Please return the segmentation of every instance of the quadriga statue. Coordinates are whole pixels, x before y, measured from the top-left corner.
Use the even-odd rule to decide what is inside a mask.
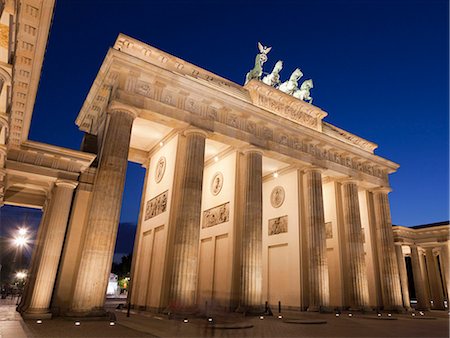
[[[246,76],[245,84],[247,84],[250,80],[255,79],[256,79],[260,80],[263,73],[262,67],[263,65],[267,60],[267,55],[273,47],[269,47],[263,46],[259,41],[258,43],[258,48],[260,52],[260,53],[256,55],[254,68],[247,73]]]
[[[281,91],[287,94],[292,95],[297,89],[298,91],[298,81],[303,75],[302,71],[298,68],[297,67],[291,75],[289,80],[282,83],[278,88]]]
[[[312,79],[308,79],[303,82],[300,88],[293,93],[293,96],[301,100],[306,101],[307,101],[312,104],[313,99],[312,98],[310,95],[310,89],[314,88],[313,87],[313,83]]]
[[[270,86],[277,87],[281,83],[279,74],[282,69],[283,65],[283,61],[279,60],[275,65],[271,73],[267,75],[262,79],[263,83],[264,83]]]

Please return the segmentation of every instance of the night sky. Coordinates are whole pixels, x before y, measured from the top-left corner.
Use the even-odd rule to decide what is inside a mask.
[[[377,154],[400,164],[400,170],[391,176],[392,192],[390,196],[393,223],[401,225],[424,224],[448,219],[449,108],[448,27],[448,2],[431,0],[301,1],[117,1],[59,0],[56,7],[30,132],[30,139],[79,150],[82,136],[74,122],[105,55],[119,33],[122,32],[242,85],[246,72],[253,67],[258,41],[273,47],[264,70],[269,73],[277,60],[283,60],[282,81],[286,80],[296,67],[302,68],[304,79],[313,78],[315,87],[312,91],[314,103],[328,113],[326,121],[378,144]],[[139,165],[129,163],[121,220],[127,222],[137,222],[144,171]]]

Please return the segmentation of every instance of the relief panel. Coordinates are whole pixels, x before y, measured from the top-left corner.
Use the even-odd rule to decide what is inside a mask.
[[[214,207],[204,211],[203,213],[203,217],[202,228],[206,228],[223,223],[228,222],[229,220],[229,208],[230,202],[227,202],[227,203]]]
[[[145,221],[154,217],[166,211],[167,205],[168,194],[168,190],[165,191],[152,199],[146,202],[145,215],[144,219]]]

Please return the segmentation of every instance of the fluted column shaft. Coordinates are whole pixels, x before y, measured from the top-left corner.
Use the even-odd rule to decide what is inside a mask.
[[[37,266],[33,276],[33,288],[30,292],[30,305],[25,309],[24,317],[33,317],[51,313],[49,309],[59,263],[68,222],[73,192],[77,185],[77,182],[61,181],[56,181],[50,204],[50,213],[44,226],[46,227],[45,234],[40,240],[42,248],[40,253],[39,258],[36,262]]]
[[[109,113],[110,117],[93,189],[90,209],[87,221],[86,235],[71,307],[71,313],[88,314],[103,309],[107,285],[110,273],[120,214],[127,165],[129,145],[132,125],[135,115],[129,112],[121,110],[114,110]]]
[[[410,299],[408,281],[405,258],[403,254],[402,246],[400,245],[395,245],[396,254],[398,267],[399,271],[401,286],[403,305],[406,309],[410,309]]]
[[[420,259],[417,247],[418,246],[412,245],[410,246],[411,252],[411,260],[415,292],[417,300],[417,304],[416,309],[425,310],[429,309],[429,304],[427,295],[426,290],[426,286],[424,282],[420,265]]]
[[[169,304],[180,310],[187,309],[195,306],[196,302],[196,294],[198,275],[198,259],[200,228],[202,188],[203,180],[204,160],[205,142],[206,134],[197,129],[185,131],[184,147],[182,147],[177,151],[184,151],[185,159],[184,163],[177,163],[182,167],[178,178],[180,183],[178,193],[177,207],[175,221],[173,252],[173,264],[169,300]]]
[[[439,258],[441,266],[441,270],[444,276],[444,280],[446,289],[447,301],[449,301],[450,294],[450,274],[449,257],[449,253],[448,242],[445,242],[441,247],[441,252],[440,250]]]
[[[438,270],[436,257],[435,257],[433,252],[433,248],[426,248],[426,258],[428,277],[430,285],[431,296],[431,300],[433,300],[433,309],[444,309],[443,298],[443,292],[442,285]]]
[[[351,286],[350,295],[350,307],[354,309],[363,309],[367,307],[369,302],[369,295],[364,248],[359,205],[358,192],[358,188],[355,182],[350,181],[342,183],[343,199],[343,212],[347,235],[347,246],[348,248]]]
[[[257,151],[248,151],[244,153],[244,165],[245,167],[243,175],[243,213],[242,236],[241,261],[241,285],[240,306],[245,309],[257,309],[261,307],[262,301],[262,154]]]
[[[395,252],[390,209],[387,190],[383,189],[374,192],[374,203],[376,220],[378,247],[378,253],[379,259],[382,290],[383,305],[385,310],[401,310],[403,305],[401,291],[399,274]]]
[[[307,236],[307,242],[309,261],[308,273],[309,283],[309,291],[310,295],[308,311],[318,311],[323,307],[329,306],[329,289],[328,268],[326,252],[326,237],[323,200],[322,182],[322,178],[320,169],[313,168],[305,171],[305,209]]]
[[[22,297],[19,305],[17,309],[22,314],[24,310],[28,308],[30,303],[33,290],[35,282],[36,271],[38,270],[40,260],[45,236],[48,229],[47,223],[50,214],[51,198],[51,191],[47,197],[42,209],[42,216],[40,221],[38,230],[33,251],[30,266],[28,273],[28,279],[25,285]]]

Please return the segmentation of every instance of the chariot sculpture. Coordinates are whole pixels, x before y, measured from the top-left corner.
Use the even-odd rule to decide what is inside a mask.
[[[267,54],[271,51],[272,47],[265,46],[258,42],[259,53],[256,55],[255,60],[254,68],[249,71],[246,75],[245,84],[254,79],[261,81],[265,84],[274,87],[287,94],[306,102],[312,103],[313,99],[310,94],[310,91],[313,87],[313,82],[311,78],[303,82],[299,88],[298,82],[303,75],[302,71],[297,67],[286,82],[281,82],[280,73],[283,67],[283,61],[277,61],[271,73],[264,73],[267,75],[263,77],[263,66],[268,59]]]

